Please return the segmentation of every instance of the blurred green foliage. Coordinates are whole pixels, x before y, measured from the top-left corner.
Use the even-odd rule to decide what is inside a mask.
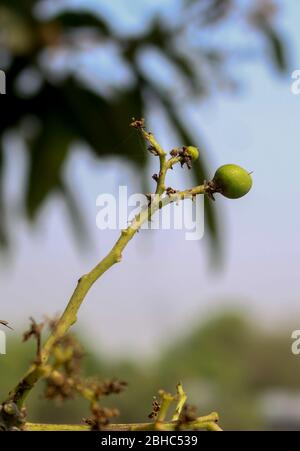
[[[200,147],[201,156],[191,175],[199,182],[208,177],[205,149],[199,139],[199,129],[195,134],[183,114],[183,103],[191,99],[201,99],[210,94],[210,87],[232,86],[226,64],[237,49],[248,57],[247,49],[226,48],[226,39],[220,46],[210,45],[207,37],[232,21],[237,13],[246,28],[264,36],[266,45],[258,40],[258,46],[271,56],[271,60],[280,71],[286,69],[286,57],[282,40],[274,24],[275,7],[271,1],[252,4],[245,6],[242,2],[230,0],[185,0],[179,13],[172,11],[168,20],[153,14],[140,32],[126,33],[115,26],[114,19],[104,14],[104,1],[99,1],[98,7],[93,9],[84,4],[79,8],[64,7],[53,0],[49,2],[51,14],[38,14],[41,2],[37,0],[0,0],[0,56],[6,63],[0,64],[7,74],[7,96],[1,96],[1,110],[6,113],[1,115],[0,128],[0,237],[2,243],[7,242],[9,226],[5,219],[4,185],[3,138],[8,130],[13,130],[23,138],[27,145],[28,159],[28,183],[24,195],[28,217],[34,219],[49,195],[55,191],[60,192],[66,202],[73,221],[79,221],[79,211],[63,178],[63,168],[70,155],[70,146],[75,142],[83,142],[89,146],[91,152],[98,156],[116,155],[123,158],[142,170],[146,168],[147,156],[133,132],[128,139],[128,124],[133,116],[138,118],[147,115],[151,102],[155,101],[164,112],[182,144],[195,144]],[[101,49],[109,45],[114,45],[123,64],[131,73],[131,82],[110,86],[108,92],[103,92],[83,77],[74,61],[82,62],[78,54],[91,56],[91,67],[97,59],[96,49]],[[161,69],[170,68],[181,82],[165,88],[164,71],[141,61],[150,49],[160,59]],[[206,202],[207,231],[214,249],[218,247],[218,223],[212,202]],[[56,55],[64,55],[64,70],[56,72],[51,58]],[[34,119],[35,127],[28,127],[28,119]],[[121,68],[116,63],[115,72]]]
[[[88,346],[84,345],[87,354],[85,360],[85,373],[91,376],[98,375],[102,378],[118,377],[130,383],[128,389],[120,395],[105,399],[105,403],[120,408],[121,414],[120,421],[145,421],[151,410],[152,397],[162,388],[173,392],[177,381],[182,381],[189,398],[189,402],[197,406],[200,413],[205,414],[216,409],[221,417],[222,426],[226,429],[261,429],[270,427],[262,409],[261,399],[264,394],[273,391],[300,392],[299,368],[300,364],[299,358],[291,353],[289,340],[290,332],[284,328],[271,332],[266,332],[240,314],[228,312],[214,317],[193,327],[184,337],[175,340],[172,345],[161,349],[156,358],[148,361],[113,360],[89,352]],[[28,403],[28,410],[32,421],[59,422],[81,422],[83,416],[88,416],[87,404],[80,400],[68,401],[64,404],[58,405],[42,399],[42,381],[37,391],[32,393]],[[9,344],[8,355],[0,357],[0,372],[1,376],[0,395],[3,397],[28,366],[28,360],[32,359],[34,352],[30,344],[21,344],[15,341]]]

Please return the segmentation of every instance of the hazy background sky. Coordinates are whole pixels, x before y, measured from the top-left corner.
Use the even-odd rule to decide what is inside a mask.
[[[254,186],[249,195],[241,200],[232,201],[217,197],[217,204],[222,213],[222,231],[225,240],[224,263],[220,272],[213,271],[209,263],[206,238],[201,242],[185,241],[183,232],[145,231],[139,233],[124,252],[122,263],[111,269],[93,288],[79,316],[79,328],[92,342],[95,349],[119,355],[126,353],[132,356],[155,353],[157,346],[172,340],[175,334],[183,332],[192,324],[221,309],[234,306],[246,311],[264,325],[278,327],[278,320],[291,320],[293,328],[300,328],[299,280],[300,256],[300,222],[299,205],[300,183],[300,96],[291,95],[291,72],[300,68],[299,1],[282,2],[281,27],[286,36],[291,55],[291,71],[284,77],[275,76],[271,68],[261,62],[246,63],[234,62],[231,70],[242,83],[240,92],[234,95],[218,93],[203,103],[192,102],[187,110],[196,131],[198,126],[209,153],[211,176],[219,165],[234,162],[253,171]],[[52,198],[43,211],[36,226],[31,229],[20,217],[19,189],[25,172],[25,164],[22,147],[14,140],[8,152],[9,197],[15,221],[13,233],[15,240],[13,252],[8,260],[2,258],[0,277],[3,316],[16,328],[23,326],[30,314],[36,318],[62,311],[79,276],[87,271],[109,250],[118,233],[96,229],[96,197],[103,192],[115,192],[118,185],[127,184],[133,193],[137,188],[137,175],[115,158],[98,161],[79,148],[65,169],[82,206],[93,244],[86,249],[81,249],[74,238],[64,206],[58,198]],[[126,8],[122,7],[122,2],[109,2],[108,14],[120,15],[130,29],[139,29],[147,18],[151,9],[162,8],[178,3],[170,0],[161,5],[158,1],[144,1],[145,7],[138,7],[142,2],[126,2]],[[163,118],[151,115],[151,126],[166,147],[176,146],[176,137],[164,126]],[[187,182],[183,172],[178,168],[170,183],[178,188]]]

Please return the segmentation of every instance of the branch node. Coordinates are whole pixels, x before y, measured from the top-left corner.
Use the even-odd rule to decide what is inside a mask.
[[[144,118],[138,119],[132,118],[132,122],[129,124],[134,128],[139,129],[139,130],[144,128]]]

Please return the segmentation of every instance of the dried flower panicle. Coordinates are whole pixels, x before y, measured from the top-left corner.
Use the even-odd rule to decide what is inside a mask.
[[[56,340],[55,345],[53,349],[52,356],[54,358],[56,365],[61,365],[68,376],[76,376],[80,375],[81,371],[82,360],[85,355],[83,348],[74,334],[69,333]],[[58,318],[56,317],[54,318],[46,318],[47,325],[51,332],[53,332],[57,326]]]
[[[132,118],[132,123],[131,121],[130,126],[135,127],[133,128],[139,129],[144,128],[145,124],[145,120],[143,118],[139,119]]]
[[[62,402],[68,399],[73,399],[77,393],[75,389],[75,382],[72,378],[68,378],[65,374],[57,371],[53,371],[46,381],[46,386],[44,391],[44,395],[45,399],[51,400],[55,400],[61,402]]]
[[[180,157],[180,161],[181,167],[183,167],[185,163],[189,170],[190,169],[192,168],[192,159],[191,155],[188,150],[188,147],[184,146],[181,148],[175,148],[171,150],[170,154],[173,158],[176,157]]]
[[[154,395],[152,402],[152,410],[150,414],[148,416],[149,419],[156,419],[157,416],[160,410],[160,406],[161,407],[156,397]]]
[[[166,192],[167,195],[170,196],[177,193],[179,191],[175,189],[174,189],[171,187],[167,187]]]
[[[180,415],[178,423],[178,428],[179,428],[183,425],[192,421],[196,420],[197,416],[197,409],[195,406],[187,404],[186,403],[183,407],[181,412]]]
[[[107,396],[111,394],[119,394],[125,390],[127,388],[128,384],[126,381],[124,381],[116,379],[112,379],[110,380],[106,380],[104,381],[102,387],[103,393],[106,397]]]
[[[11,401],[0,404],[0,431],[21,431],[25,423],[26,416],[26,412],[25,408],[19,409],[17,405]]]
[[[77,395],[84,397],[91,403],[93,416],[91,421],[94,421],[96,428],[104,422],[105,410],[100,410],[96,408],[98,402],[100,398],[112,394],[119,394],[127,387],[127,383],[117,379],[105,380],[103,381],[98,378],[82,378],[82,360],[85,354],[81,345],[73,334],[68,334],[57,340],[52,352],[49,368],[49,373],[46,378],[46,384],[44,394],[45,398],[61,402],[73,398]],[[51,331],[55,330],[57,324],[57,320],[47,318],[47,324]]]
[[[120,415],[118,409],[112,409],[96,405],[92,407],[92,416],[84,420],[85,423],[90,426],[91,430],[98,431],[109,425],[111,419],[116,417]]]
[[[91,378],[86,380],[85,384],[87,388],[88,388],[93,392],[95,399],[99,400],[102,396],[108,396],[112,394],[119,394],[124,391],[127,387],[127,382],[121,380],[115,379],[108,379],[103,381],[97,378]]]
[[[66,373],[70,376],[78,375],[81,373],[81,369],[82,361],[85,355],[85,353],[81,345],[73,334],[68,334],[58,341],[55,347],[54,352],[54,356],[57,360],[62,359],[62,365]]]
[[[74,335],[68,334],[58,341],[57,342],[53,350],[52,357],[52,364],[53,368],[59,368],[59,372],[57,369],[52,370],[46,380],[46,385],[44,395],[46,399],[54,399],[60,401],[60,402],[65,400],[74,398],[77,393],[77,386],[81,383],[82,361],[84,354],[82,347]]]
[[[32,337],[36,340],[37,346],[36,354],[35,363],[40,363],[41,359],[41,351],[42,335],[42,331],[45,325],[45,322],[38,323],[33,319],[35,318],[30,317],[30,323],[31,321],[30,328],[26,331],[24,332],[23,337],[23,342],[27,341]]]
[[[24,342],[28,341],[31,337],[35,337],[36,339],[40,339],[41,335],[43,329],[45,324],[44,322],[40,323],[38,323],[33,319],[35,318],[30,317],[30,323],[31,321],[30,328],[26,331],[24,332],[23,337],[23,342]]]

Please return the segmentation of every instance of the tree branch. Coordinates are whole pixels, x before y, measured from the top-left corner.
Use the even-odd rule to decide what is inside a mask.
[[[222,431],[222,430],[217,423],[219,419],[217,412],[212,412],[211,414],[200,417],[192,421],[180,425],[180,430],[177,421],[161,422],[160,425],[160,429],[165,431],[186,430],[205,430]],[[87,425],[46,424],[30,423],[26,423],[24,430],[29,431],[89,431],[90,427]],[[145,431],[156,430],[156,423],[146,423],[115,424],[111,424],[103,427],[102,430],[111,431]]]
[[[13,401],[20,410],[23,406],[26,398],[38,380],[46,374],[48,361],[54,346],[68,331],[71,326],[77,321],[77,313],[86,296],[93,285],[106,271],[116,263],[121,261],[123,251],[135,234],[141,227],[145,221],[149,220],[154,213],[159,209],[173,202],[188,198],[192,198],[198,194],[204,194],[206,191],[206,185],[201,185],[184,191],[168,194],[162,197],[165,190],[165,179],[167,171],[176,163],[180,161],[180,158],[171,158],[166,162],[166,154],[162,148],[157,142],[151,133],[146,132],[143,125],[143,121],[135,121],[132,125],[136,128],[140,129],[144,137],[150,144],[155,155],[159,156],[160,164],[160,169],[157,184],[156,192],[150,206],[142,208],[140,213],[136,215],[130,226],[122,231],[119,238],[111,250],[91,271],[80,278],[66,308],[40,352],[40,359],[32,364],[28,371],[10,394],[6,402]]]

